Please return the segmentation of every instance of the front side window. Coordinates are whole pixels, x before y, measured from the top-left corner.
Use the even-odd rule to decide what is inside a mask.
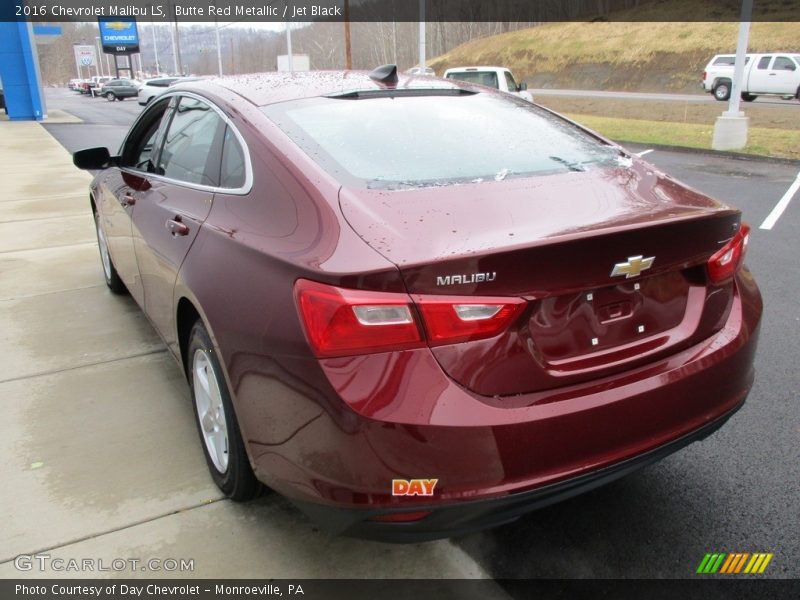
[[[506,95],[449,93],[434,95],[385,95],[360,99],[318,98],[267,106],[261,109],[314,160],[338,179],[370,187],[393,189],[521,177],[568,171],[581,171],[603,164],[616,164],[619,152],[572,125],[529,103]]]
[[[219,179],[221,149],[225,123],[210,105],[200,100],[189,97],[182,97],[174,111],[158,161],[158,173],[175,180],[209,186],[217,186]]]
[[[514,92],[518,90],[518,86],[513,77],[509,72],[504,72],[507,87],[509,91]]]
[[[147,109],[126,140],[121,151],[122,158],[121,162],[122,166],[146,172],[155,172],[154,158],[159,146],[164,123],[167,117],[169,100],[165,99],[157,102]]]

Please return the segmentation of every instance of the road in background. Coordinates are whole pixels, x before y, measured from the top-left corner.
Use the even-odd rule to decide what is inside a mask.
[[[638,101],[646,100],[655,101],[698,102],[718,103],[722,110],[727,110],[727,102],[718,101],[709,93],[685,94],[658,93],[611,91],[552,89],[529,89],[535,99],[538,96],[555,96],[585,98],[602,98]],[[753,103],[760,105],[793,106],[800,107],[800,103],[796,99],[786,100],[773,96],[759,96]]]
[[[699,190],[743,210],[743,218],[753,226],[747,261],[761,287],[765,303],[755,385],[747,403],[719,432],[638,473],[577,498],[534,512],[510,525],[454,539],[454,543],[469,554],[484,571],[495,577],[514,578],[522,577],[691,578],[706,552],[772,552],[776,554],[764,577],[800,578],[800,509],[800,463],[796,454],[800,437],[800,375],[797,368],[800,321],[796,300],[800,292],[800,198],[791,204],[771,231],[756,229],[796,178],[800,166],[784,162],[734,158],[711,154],[656,150],[643,159]],[[134,102],[114,103],[86,98],[69,98],[60,91],[51,91],[48,103],[83,118],[84,124],[44,126],[70,151],[107,139],[119,142],[140,107]],[[286,503],[262,500],[235,509],[240,515],[252,511],[254,519],[275,519],[292,510]],[[386,576],[397,576],[398,565],[385,559],[382,570]]]

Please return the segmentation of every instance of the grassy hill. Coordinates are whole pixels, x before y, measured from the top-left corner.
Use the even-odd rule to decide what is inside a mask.
[[[553,23],[472,41],[430,61],[429,65],[441,74],[447,67],[469,65],[499,65],[509,67],[518,78],[528,82],[531,87],[652,91],[698,92],[703,69],[713,54],[735,52],[738,29],[736,22],[600,22]],[[782,50],[800,52],[800,22],[756,22],[751,25],[749,51],[754,52]],[[628,20],[653,18],[655,7],[645,6],[617,15]],[[693,2],[670,3],[675,15],[681,15],[681,5],[688,11],[695,11]],[[719,18],[719,14],[708,14],[709,21]]]

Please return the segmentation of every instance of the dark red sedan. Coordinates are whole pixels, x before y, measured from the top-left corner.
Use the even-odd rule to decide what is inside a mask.
[[[709,435],[741,407],[751,386],[762,302],[755,281],[743,263],[749,232],[738,211],[689,188],[618,146],[541,107],[485,88],[431,78],[398,76],[392,67],[370,73],[347,72],[251,75],[183,84],[156,98],[135,122],[116,156],[101,148],[75,153],[80,168],[101,169],[90,190],[105,278],[112,291],[132,294],[188,375],[209,472],[224,493],[237,501],[252,498],[264,483],[337,532],[400,541],[435,538],[511,521],[528,511],[601,485]]]

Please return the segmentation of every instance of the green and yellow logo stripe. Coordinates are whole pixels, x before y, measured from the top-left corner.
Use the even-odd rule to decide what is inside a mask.
[[[707,553],[702,560],[695,573],[702,574],[763,574],[773,557],[773,553]]]

